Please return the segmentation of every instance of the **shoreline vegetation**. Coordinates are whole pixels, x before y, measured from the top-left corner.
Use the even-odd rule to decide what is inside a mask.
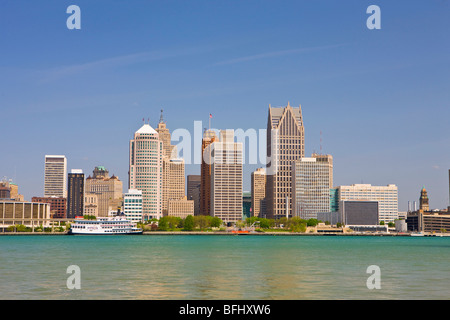
[[[340,224],[334,225],[314,219],[305,220],[297,217],[290,218],[272,219],[253,217],[237,222],[231,226],[226,226],[223,221],[216,217],[206,216],[190,216],[183,219],[178,217],[168,216],[163,217],[159,220],[153,219],[144,223],[138,222],[136,226],[143,229],[142,235],[261,235],[284,236],[411,236],[409,232],[405,233],[391,232],[356,232]],[[37,226],[33,230],[21,224],[7,227],[0,231],[0,235],[67,235],[70,228],[70,223],[64,223],[47,227]],[[83,217],[90,220],[97,218],[90,216]]]

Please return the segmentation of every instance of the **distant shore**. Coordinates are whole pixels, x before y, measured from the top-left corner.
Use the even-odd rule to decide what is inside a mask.
[[[221,231],[147,231],[140,235],[146,236],[149,235],[163,235],[167,236],[174,235],[200,235],[204,236],[208,235],[227,236],[399,236],[403,237],[412,235],[409,233],[355,233],[357,232],[349,233],[310,233],[288,232],[266,232],[236,233]],[[0,232],[0,236],[15,235],[19,236],[22,235],[32,235],[43,236],[47,235],[52,236],[64,236],[69,234],[65,232]],[[434,235],[424,235],[427,236],[436,236]]]

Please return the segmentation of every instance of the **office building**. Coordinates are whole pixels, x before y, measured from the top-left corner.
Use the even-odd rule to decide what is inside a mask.
[[[116,210],[123,200],[123,183],[118,177],[114,175],[110,177],[109,172],[104,166],[96,166],[93,171],[93,175],[86,178],[85,185],[85,193],[90,194],[95,194],[97,197],[98,217],[107,217],[110,210]]]
[[[376,201],[378,202],[379,216],[379,221],[384,221],[385,223],[392,222],[398,218],[398,188],[395,184],[390,184],[386,186],[373,186],[369,184],[355,184],[348,186],[341,186],[337,187],[337,194],[339,198],[339,202],[345,200],[357,200]],[[342,211],[340,207],[338,211]]]
[[[238,143],[234,142],[234,130],[221,130],[219,141],[215,141],[206,148],[206,153],[210,154],[211,158],[207,161],[211,163],[211,216],[217,217],[227,223],[242,220],[243,208],[243,182],[242,143]]]
[[[67,197],[67,158],[63,155],[46,155],[45,158],[44,186],[44,197],[50,197],[54,196],[59,197]]]
[[[68,175],[68,186],[67,209],[67,218],[71,219],[79,216],[83,216],[84,212],[84,174],[82,170],[74,169]]]
[[[200,197],[200,215],[210,215],[211,211],[211,154],[211,150],[210,145],[216,141],[218,141],[218,138],[213,130],[205,130],[202,141],[202,151],[201,174]]]
[[[266,213],[262,210],[263,206],[263,200],[265,199],[266,185],[266,176],[264,168],[259,168],[251,173],[251,215],[257,217],[264,217]]]
[[[163,214],[167,213],[168,203],[169,200],[176,200],[184,198],[186,196],[185,191],[185,165],[183,159],[169,159],[165,156],[163,159],[163,181],[162,185],[163,189],[162,196],[162,202]]]
[[[167,216],[171,216],[178,217],[184,219],[189,215],[194,215],[194,201],[192,200],[187,200],[186,196],[180,199],[169,199],[168,204]]]
[[[49,204],[50,216],[52,218],[65,218],[67,217],[66,213],[67,207],[67,198],[61,197],[32,197],[32,202],[35,203],[45,203]]]
[[[128,189],[134,189],[141,190],[143,199],[143,220],[149,220],[153,218],[159,219],[162,215],[162,181],[163,169],[163,143],[159,138],[158,132],[153,129],[149,124],[144,124],[139,130],[135,132],[134,136],[129,145],[129,178]]]
[[[333,181],[333,159],[331,155],[322,155],[314,154],[309,158],[302,158],[295,161],[292,166],[292,170],[293,208],[292,216],[299,217],[306,220],[311,219],[317,219],[317,212],[330,212],[330,191]]]
[[[99,216],[98,209],[98,198],[97,194],[91,193],[85,193],[84,202],[84,215],[89,216],[93,216],[97,217]]]
[[[285,217],[287,212],[292,217],[292,163],[295,161],[304,157],[304,130],[301,107],[295,108],[291,107],[289,104],[285,107],[269,107],[268,123],[267,128],[267,151],[266,182],[266,209],[268,218],[278,218]]]
[[[123,201],[123,212],[128,219],[135,222],[143,222],[143,201],[142,190],[131,189],[126,193],[124,194]]]
[[[201,179],[201,175],[188,175],[187,178],[187,199],[189,200],[193,200],[194,202],[194,215],[199,215],[200,211],[200,195]]]

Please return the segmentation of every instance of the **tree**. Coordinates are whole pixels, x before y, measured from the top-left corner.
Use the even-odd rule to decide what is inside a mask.
[[[211,227],[215,228],[219,228],[222,224],[223,222],[220,218],[216,217],[212,217],[211,220],[211,224],[210,222]]]
[[[183,230],[187,231],[191,231],[194,230],[194,217],[192,215],[188,215],[185,219],[184,222],[184,226]]]

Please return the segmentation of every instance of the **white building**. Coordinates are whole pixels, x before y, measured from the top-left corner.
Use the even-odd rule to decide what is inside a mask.
[[[293,210],[292,215],[304,219],[317,219],[317,213],[330,211],[330,192],[333,182],[333,159],[331,155],[320,155],[314,154],[309,158],[302,158],[294,162],[292,166],[293,205]]]
[[[143,205],[143,215],[144,220],[149,220],[153,218],[160,219],[162,216],[162,193],[163,143],[159,138],[158,133],[148,124],[144,124],[134,135],[134,139],[130,140],[129,159],[129,189],[136,189],[142,191]]]
[[[373,186],[370,184],[354,184],[350,186],[341,186],[337,187],[338,191],[337,194],[339,202],[346,200],[357,200],[378,201],[379,215],[379,221],[392,222],[398,218],[398,188],[395,184],[390,184],[386,186]]]
[[[129,189],[128,193],[124,193],[123,212],[129,220],[137,222],[143,221],[143,195],[141,190]]]
[[[44,184],[44,197],[67,197],[67,158],[63,155],[45,155],[45,161]]]

